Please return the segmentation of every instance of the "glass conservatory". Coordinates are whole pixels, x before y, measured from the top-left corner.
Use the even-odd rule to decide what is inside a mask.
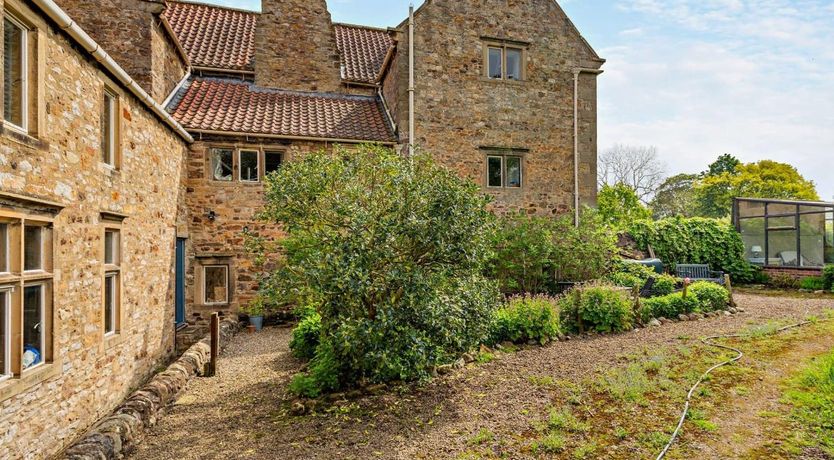
[[[834,203],[740,198],[734,200],[733,221],[743,240],[747,258],[753,264],[768,267],[820,268],[829,263],[834,263]]]

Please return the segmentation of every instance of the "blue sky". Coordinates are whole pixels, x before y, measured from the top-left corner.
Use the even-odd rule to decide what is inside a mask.
[[[807,177],[814,180],[823,199],[834,200],[834,0],[563,0],[559,2],[591,44],[607,60],[599,91],[599,130],[601,151],[617,143],[657,146],[668,173],[701,171],[721,153],[732,153],[744,161],[768,159],[792,163]],[[407,16],[408,0],[327,0],[334,21],[381,26],[394,26]],[[211,0],[215,3],[247,9],[259,9],[260,0]]]

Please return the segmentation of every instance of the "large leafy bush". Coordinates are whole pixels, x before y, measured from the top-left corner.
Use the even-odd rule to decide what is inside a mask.
[[[300,359],[308,360],[313,358],[320,341],[321,331],[321,316],[317,313],[312,313],[301,321],[298,325],[292,332],[292,337],[289,346],[294,356]]]
[[[689,314],[695,312],[709,312],[727,309],[729,305],[729,293],[726,288],[712,282],[696,282],[690,286],[686,297],[680,292],[643,300],[641,304],[641,308],[638,314],[643,324],[652,318],[675,318],[682,314]]]
[[[497,343],[507,341],[518,343],[526,342],[532,340],[540,343],[544,343],[558,336],[560,331],[559,314],[555,300],[545,296],[512,297],[506,304],[495,312],[490,335],[491,343]]]
[[[497,280],[502,291],[508,294],[531,293],[551,293],[557,290],[555,284],[560,281],[583,282],[601,277],[609,271],[616,252],[616,233],[602,221],[597,212],[591,209],[584,209],[578,228],[570,215],[555,217],[530,216],[523,213],[509,214],[500,218],[493,245],[495,249],[494,256],[489,265],[488,275]]]
[[[834,265],[828,265],[824,267],[822,279],[823,277],[823,290],[830,290],[834,291]]]
[[[614,270],[606,276],[606,279],[617,286],[628,287],[632,288],[637,287],[642,289],[650,278],[654,278],[655,282],[649,294],[651,297],[668,295],[674,291],[678,283],[678,279],[670,275],[664,274],[658,274],[651,268],[640,264],[630,263],[621,260],[614,263]]]
[[[708,264],[714,270],[721,270],[730,274],[736,282],[751,282],[755,275],[755,270],[745,258],[744,246],[739,234],[731,224],[721,220],[701,218],[684,218],[677,217],[656,221],[639,221],[630,226],[629,232],[643,250],[651,245],[657,255],[665,264],[673,266],[680,264]]]
[[[688,291],[698,302],[699,311],[703,312],[707,312],[726,309],[729,304],[730,298],[728,290],[722,286],[709,282],[702,281],[694,283],[689,287]]]
[[[575,288],[560,300],[560,304],[562,324],[574,331],[584,329],[594,330],[598,332],[618,332],[627,330],[632,328],[634,317],[633,307],[627,292],[612,285],[601,282],[596,282],[585,286]]]
[[[284,256],[262,282],[263,291],[279,305],[314,297],[321,320],[320,342],[311,361],[309,375],[297,376],[292,389],[308,396],[365,381],[411,380],[427,377],[434,366],[454,361],[462,353],[475,347],[485,338],[498,298],[497,290],[482,276],[491,248],[492,215],[486,209],[488,202],[476,185],[439,166],[424,154],[408,159],[388,149],[364,145],[354,151],[316,152],[284,166],[280,172],[267,178],[263,220],[282,225],[288,235],[279,242]]]

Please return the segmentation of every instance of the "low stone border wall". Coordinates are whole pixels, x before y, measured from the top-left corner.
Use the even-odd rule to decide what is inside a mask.
[[[71,460],[106,460],[122,458],[127,451],[140,440],[142,434],[147,427],[153,426],[190,379],[196,375],[202,375],[210,358],[210,338],[206,337],[192,346],[177,360],[164,371],[156,375],[144,386],[132,394],[109,415],[101,420],[80,439],[68,448],[60,458]],[[235,320],[226,318],[220,322],[220,339],[221,349],[240,329],[240,324]]]

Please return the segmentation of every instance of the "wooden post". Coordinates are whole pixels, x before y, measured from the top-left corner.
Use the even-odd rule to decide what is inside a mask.
[[[638,323],[642,325],[642,321],[640,317],[641,302],[640,293],[640,287],[635,285],[632,290],[633,299],[633,303],[634,317]]]
[[[217,366],[217,361],[219,353],[219,343],[220,339],[219,334],[219,313],[213,313],[211,317],[210,328],[210,359],[208,368],[207,377],[215,377]]]
[[[731,281],[731,277],[729,274],[725,274],[724,277],[725,282],[725,286],[729,293],[730,305],[733,309],[737,307],[737,305],[734,299],[733,290]]]
[[[685,278],[683,282],[683,287],[682,296],[684,299],[688,297],[688,289],[691,282],[689,278]]]

